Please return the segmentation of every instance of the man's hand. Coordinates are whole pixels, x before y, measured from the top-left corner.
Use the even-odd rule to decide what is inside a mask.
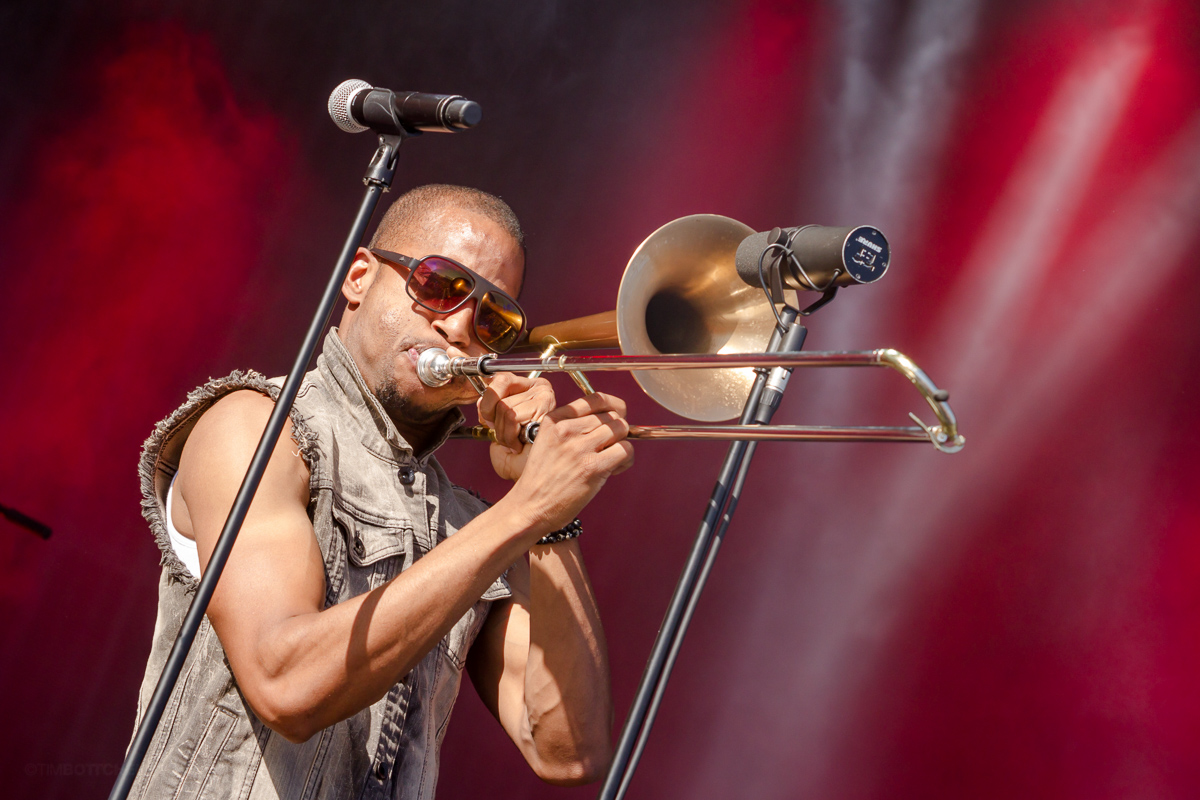
[[[534,526],[547,532],[555,530],[570,522],[603,486],[608,477],[628,469],[633,464],[633,446],[626,438],[630,427],[625,419],[626,407],[622,399],[596,392],[554,410],[542,418],[536,441],[529,449],[522,474],[513,489],[505,499],[514,501],[530,515]]]
[[[528,455],[528,448],[518,439],[523,424],[540,419],[555,407],[555,395],[549,382],[544,379],[529,379],[509,373],[501,373],[492,379],[486,392],[480,397],[477,406],[480,423],[489,427],[495,432],[497,441],[490,446],[489,453],[493,468],[501,478],[514,481],[521,477]]]

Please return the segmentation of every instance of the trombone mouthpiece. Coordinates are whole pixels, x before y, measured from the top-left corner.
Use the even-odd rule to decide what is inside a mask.
[[[429,348],[420,353],[417,362],[417,374],[419,378],[426,386],[433,387],[444,386],[452,380],[452,375],[450,371],[450,359],[446,351],[439,348]]]

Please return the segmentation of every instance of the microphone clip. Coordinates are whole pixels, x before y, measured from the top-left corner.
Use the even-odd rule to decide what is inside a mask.
[[[407,135],[402,134],[380,134],[378,138],[378,147],[368,166],[362,182],[368,186],[380,186],[384,192],[389,191],[395,172],[399,147]]]
[[[788,235],[779,227],[774,227],[768,237],[768,247],[760,259],[760,279],[763,283],[763,288],[770,298],[772,304],[778,305],[786,303],[783,293],[782,266],[788,258],[793,256]]]
[[[812,283],[800,262],[793,246],[794,241],[799,232],[811,226],[790,229],[773,228],[768,237],[768,246],[762,254],[759,265],[759,274],[763,289],[770,299],[773,310],[776,305],[786,305],[786,300],[783,294],[785,286],[783,270],[793,264],[808,284],[822,292],[820,298],[799,312],[800,316],[808,316],[833,301],[839,289],[835,282],[840,270],[834,270],[833,276],[823,289]],[[782,329],[782,322],[776,315]]]
[[[832,301],[836,295],[839,288],[836,284],[825,290],[822,294],[820,298],[798,313],[802,316],[809,316]]]

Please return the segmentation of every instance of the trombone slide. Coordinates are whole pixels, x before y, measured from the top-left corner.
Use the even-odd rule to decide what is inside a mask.
[[[866,442],[932,442],[938,446],[924,427],[844,427],[788,425],[663,425],[659,426],[631,426],[627,438],[641,440],[708,440]],[[495,442],[495,432],[484,425],[461,428],[453,434],[453,438],[466,438]],[[957,452],[961,445],[956,449],[939,446],[944,452]]]
[[[633,438],[665,438],[786,439],[799,441],[929,441],[941,452],[954,453],[962,449],[966,439],[958,432],[956,418],[949,404],[949,392],[939,389],[911,358],[896,350],[889,348],[866,351],[727,354],[699,354],[622,356],[610,355],[576,356],[561,354],[546,358],[485,356],[473,357],[449,357],[444,351],[432,348],[423,352],[418,361],[418,376],[429,386],[441,386],[456,377],[479,377],[505,372],[526,372],[532,370],[569,372],[574,371],[670,370],[678,369],[861,366],[883,366],[900,372],[920,391],[938,419],[939,425],[928,426],[912,415],[919,428],[847,428],[791,426],[769,426],[779,429],[791,429],[791,436],[782,431],[751,436],[752,430],[742,430],[742,426],[715,426],[709,430],[732,430],[734,435],[683,433],[700,426],[664,426],[658,435],[651,433]],[[657,430],[646,426],[643,431]]]

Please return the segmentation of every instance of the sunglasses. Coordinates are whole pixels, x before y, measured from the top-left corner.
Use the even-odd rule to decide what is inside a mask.
[[[390,251],[373,248],[369,251],[382,260],[405,267],[409,272],[406,282],[406,290],[410,298],[426,309],[443,314],[451,313],[473,299],[477,299],[473,321],[474,332],[481,343],[496,353],[504,353],[515,345],[524,329],[526,317],[520,305],[510,296],[493,284],[460,263],[444,256],[432,255],[417,259]]]

